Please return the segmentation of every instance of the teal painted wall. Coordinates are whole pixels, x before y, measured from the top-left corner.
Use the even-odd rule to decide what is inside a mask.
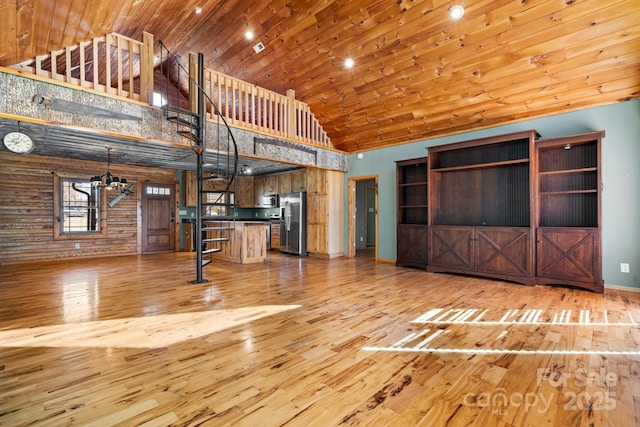
[[[396,260],[395,161],[426,156],[428,147],[535,128],[545,138],[558,137],[600,130],[606,131],[602,146],[602,178],[603,184],[602,201],[603,277],[606,285],[633,287],[640,289],[640,99],[606,106],[598,107],[466,133],[363,152],[363,158],[359,159],[354,155],[349,156],[349,170],[345,177],[345,196],[348,178],[363,176],[378,175],[379,211],[378,249],[379,259]],[[620,273],[620,266],[622,262],[630,264],[630,273]],[[346,208],[343,228],[347,230]],[[345,232],[345,247],[347,247],[347,237]]]

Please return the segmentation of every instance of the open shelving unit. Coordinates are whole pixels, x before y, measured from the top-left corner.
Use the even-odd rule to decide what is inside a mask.
[[[396,162],[397,188],[397,256],[396,265],[426,268],[428,256],[428,186],[427,157]]]
[[[429,148],[429,249],[428,270],[435,272],[450,272],[480,275],[504,279],[531,285],[535,284],[532,210],[534,201],[530,196],[533,189],[532,166],[535,140],[539,136],[535,129],[521,132]]]
[[[601,131],[584,134],[540,141],[536,146],[536,154],[538,167],[537,216],[537,261],[536,274],[540,284],[563,283],[602,292],[603,286],[601,271],[601,141],[605,133]]]

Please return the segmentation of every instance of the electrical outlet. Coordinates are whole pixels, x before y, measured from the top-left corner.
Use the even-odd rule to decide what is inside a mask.
[[[620,266],[621,272],[624,273],[628,273],[630,272],[630,268],[628,263],[621,263]]]
[[[75,243],[75,249],[80,249],[80,243]]]

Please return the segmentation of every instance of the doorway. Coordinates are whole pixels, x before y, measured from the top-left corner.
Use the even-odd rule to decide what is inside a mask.
[[[141,208],[142,224],[141,252],[144,253],[166,251],[171,251],[175,250],[176,219],[175,204],[175,184],[162,184],[146,182],[142,186]]]
[[[355,257],[357,253],[371,253],[376,260],[378,259],[378,246],[377,242],[378,228],[378,189],[377,175],[352,178],[348,179],[348,257]]]

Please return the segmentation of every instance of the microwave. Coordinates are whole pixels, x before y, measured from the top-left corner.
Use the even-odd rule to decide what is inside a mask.
[[[261,197],[261,202],[260,206],[263,207],[279,207],[279,199],[277,194],[266,194]]]

